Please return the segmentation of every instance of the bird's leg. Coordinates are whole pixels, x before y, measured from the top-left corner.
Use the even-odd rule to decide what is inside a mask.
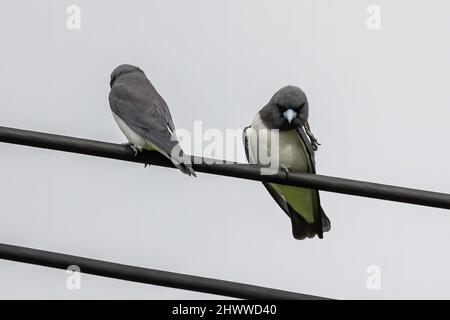
[[[142,147],[137,146],[129,142],[128,143],[124,143],[121,145],[125,145],[131,148],[134,153],[135,158],[136,157],[138,153],[138,152],[142,152]]]
[[[281,169],[283,169],[286,175],[286,179],[289,178],[290,171],[288,166],[283,165],[282,164]]]
[[[138,152],[142,152],[143,150],[143,148],[139,146],[133,144],[129,142],[122,145],[126,145],[130,147],[134,153],[135,158],[136,157],[138,153]],[[144,167],[145,169],[148,165],[150,168],[150,163],[144,163]]]
[[[316,137],[313,134],[310,127],[308,122],[305,122],[305,126],[304,124],[306,134],[307,134],[311,142],[312,148],[315,152],[316,151],[318,150],[318,146],[321,145],[318,141]]]
[[[132,150],[133,150],[135,158],[137,155],[139,150],[138,147],[133,144],[130,143],[129,145]]]

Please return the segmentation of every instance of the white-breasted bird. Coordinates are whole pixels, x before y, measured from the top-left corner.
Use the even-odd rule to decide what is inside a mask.
[[[157,151],[171,160],[174,165],[184,173],[189,175],[196,176],[191,164],[190,157],[186,156],[181,148],[174,132],[175,128],[169,109],[165,101],[159,94],[141,69],[135,66],[127,64],[123,64],[114,69],[111,75],[110,84],[111,90],[109,96],[109,102],[114,117],[119,127],[127,138],[131,147],[135,153],[144,150]]]
[[[293,86],[286,86],[277,91],[267,104],[256,115],[251,125],[244,130],[243,138],[248,161],[255,164],[262,165],[260,155],[268,155],[272,162],[278,163],[280,168],[284,168],[288,174],[292,171],[311,173],[316,173],[314,154],[319,144],[310,129],[308,122],[309,105],[305,94],[300,88]],[[323,232],[330,231],[330,221],[321,207],[319,192],[316,190],[272,183],[263,183],[276,202],[291,219],[293,236],[297,239],[313,238],[317,234],[319,238],[323,238]],[[260,130],[264,130],[267,138],[261,139]],[[278,146],[271,145],[272,141],[278,141]],[[275,150],[275,154],[270,154]]]

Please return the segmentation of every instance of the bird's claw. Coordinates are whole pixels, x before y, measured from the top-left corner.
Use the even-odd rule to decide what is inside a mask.
[[[142,147],[137,146],[129,142],[127,143],[123,143],[122,145],[128,146],[133,152],[135,157],[137,156],[138,152],[142,152]]]
[[[311,142],[312,149],[315,151],[317,151],[319,146],[321,145],[318,141],[316,137],[313,134],[310,127],[308,122],[306,122],[304,128],[305,126],[305,131],[309,138]]]
[[[286,175],[286,178],[288,178],[290,173],[290,171],[288,167],[283,165],[282,167],[281,165],[281,170],[282,168],[285,173]]]
[[[134,153],[135,158],[136,157],[138,153],[138,149],[135,145],[131,144],[130,143],[130,147]]]

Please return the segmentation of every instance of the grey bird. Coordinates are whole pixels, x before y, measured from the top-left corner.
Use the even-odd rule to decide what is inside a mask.
[[[179,144],[178,140],[175,134],[175,127],[168,106],[164,100],[159,94],[141,69],[135,66],[127,64],[123,64],[114,69],[111,75],[110,84],[111,90],[109,96],[109,101],[113,116],[119,127],[127,138],[131,147],[136,155],[138,151],[146,150],[159,152],[171,160],[174,165],[184,173],[189,175],[196,176],[191,164],[190,157],[185,155]]]
[[[299,172],[316,173],[314,153],[317,149],[319,144],[310,129],[308,122],[309,105],[305,94],[300,88],[293,86],[286,86],[277,91],[267,104],[258,112],[251,125],[244,130],[243,136],[245,149],[248,161],[255,164],[261,165],[260,154],[268,155],[273,160],[276,156],[280,167],[285,169],[288,176],[290,170]],[[307,237],[312,238],[316,235],[323,239],[323,232],[330,231],[330,221],[321,207],[319,192],[311,189],[270,183],[263,184],[277,203],[290,218],[292,226],[292,233],[295,239],[303,240]],[[278,149],[274,149],[271,142],[278,138]],[[264,130],[267,138],[261,140],[260,130]],[[270,131],[273,136],[267,133],[272,129],[279,129]],[[274,150],[277,154],[270,154]]]

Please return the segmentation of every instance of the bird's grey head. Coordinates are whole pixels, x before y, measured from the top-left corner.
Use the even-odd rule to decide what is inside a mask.
[[[115,68],[111,74],[110,83],[110,87],[112,87],[114,83],[114,82],[120,75],[137,72],[143,74],[144,72],[138,67],[128,64],[123,64]]]
[[[308,102],[305,93],[300,88],[293,86],[286,86],[277,91],[266,106],[259,112],[262,120],[266,126],[272,129],[289,130],[302,126],[307,122],[309,109]]]

